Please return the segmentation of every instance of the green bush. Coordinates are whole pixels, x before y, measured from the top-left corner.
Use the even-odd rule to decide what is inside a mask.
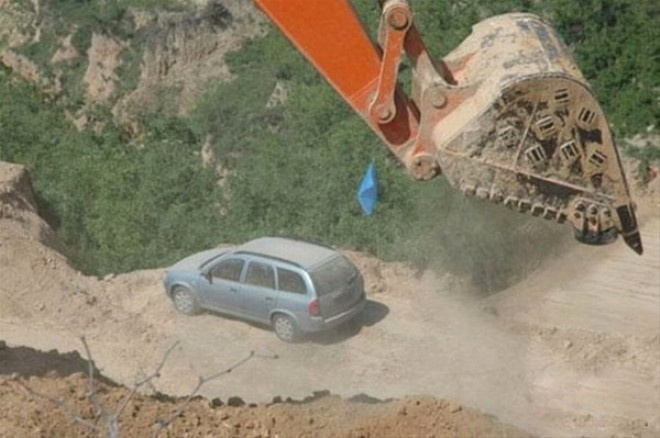
[[[78,132],[54,104],[45,102],[39,92],[26,84],[14,81],[3,70],[0,74],[0,159],[25,164],[32,171],[35,189],[43,209],[65,244],[74,263],[87,272],[100,274],[165,264],[188,252],[215,243],[218,214],[217,201],[219,197],[213,172],[200,169],[196,153],[200,147],[198,139],[181,120],[154,118],[144,122],[146,133],[141,147],[131,143],[118,127],[109,124],[103,132],[86,131]]]

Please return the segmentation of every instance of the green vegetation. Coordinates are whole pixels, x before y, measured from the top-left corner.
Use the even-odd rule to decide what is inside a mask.
[[[556,23],[559,31],[570,45],[575,48],[577,61],[585,76],[591,83],[606,113],[613,123],[613,127],[619,135],[631,135],[643,131],[660,120],[659,90],[660,72],[660,4],[652,0],[629,1],[621,0],[592,0],[576,2],[560,0],[549,16]]]
[[[106,121],[101,131],[77,131],[64,116],[62,103],[48,102],[37,89],[13,79],[8,71],[0,71],[0,159],[26,164],[32,171],[41,208],[65,242],[75,263],[87,272],[99,274],[166,264],[189,252],[223,242],[238,242],[261,235],[294,235],[374,252],[383,259],[406,259],[422,267],[433,266],[472,276],[488,288],[497,289],[539,262],[569,237],[570,229],[518,215],[501,208],[462,197],[450,189],[442,178],[426,183],[414,183],[384,149],[372,133],[290,44],[276,31],[252,41],[227,58],[236,80],[230,84],[212,84],[189,118],[178,118],[146,113],[139,122],[143,133],[137,139],[112,122],[107,108],[100,108],[97,116]],[[536,12],[554,22],[576,54],[578,63],[593,86],[620,136],[640,132],[660,119],[658,108],[658,8],[652,1],[606,0],[536,2],[521,0],[494,2],[479,1],[419,0],[413,4],[418,23],[433,54],[440,56],[459,44],[476,21],[495,13],[518,10]],[[77,25],[73,43],[79,49],[89,44],[92,28],[130,39],[132,30],[125,13],[127,6],[173,5],[157,0],[128,1],[62,0],[54,11]],[[377,164],[381,198],[374,217],[363,216],[355,199],[355,191],[366,166],[373,159]],[[138,71],[141,49],[137,42],[124,53],[122,93],[133,88]],[[85,64],[73,64],[65,76],[65,88],[78,107],[83,104],[80,83]],[[221,183],[214,167],[202,168],[198,152],[210,137],[217,165],[225,176]],[[373,0],[358,0],[355,5],[373,33],[379,17]],[[265,108],[277,81],[285,82],[289,98],[281,107]],[[214,6],[205,12],[224,26],[231,25],[225,10]],[[45,62],[53,47],[29,48]]]
[[[127,270],[172,260],[193,250],[217,242],[213,230],[217,223],[218,215],[215,201],[218,197],[213,172],[200,169],[194,151],[201,147],[193,133],[180,120],[152,118],[148,121],[142,147],[131,144],[119,128],[112,126],[99,133],[89,130],[78,132],[53,103],[45,102],[40,94],[30,86],[10,79],[6,71],[0,70],[0,129],[2,139],[0,154],[3,160],[22,163],[32,169],[40,208],[50,223],[56,226],[60,237],[69,249],[73,262],[87,272],[101,273]]]
[[[637,171],[643,184],[647,184],[650,179],[649,168],[654,166],[657,168],[660,164],[660,148],[654,146],[648,141],[640,147],[638,147],[631,145],[625,145],[624,153],[629,156],[633,157],[638,160]]]

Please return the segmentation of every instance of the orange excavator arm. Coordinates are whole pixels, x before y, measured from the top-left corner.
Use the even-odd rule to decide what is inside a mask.
[[[397,88],[396,77],[398,62],[401,52],[403,31],[396,32],[398,45],[385,54],[369,37],[348,0],[317,1],[311,0],[256,0],[258,5],[323,75],[343,98],[367,123],[395,155],[399,156],[409,143],[418,136],[419,124],[419,113],[404,94]],[[380,86],[379,102],[371,106]],[[392,64],[388,67],[385,58]],[[386,70],[381,77],[381,70]]]
[[[576,238],[583,243],[602,244],[611,242],[620,234],[632,249],[641,254],[642,246],[631,198],[616,146],[606,119],[592,92],[560,38],[548,24],[532,14],[507,14],[490,18],[474,25],[471,35],[442,60],[432,60],[416,27],[407,0],[379,0],[382,10],[378,41],[372,41],[348,0],[254,0],[257,4],[363,119],[417,180],[429,180],[442,172],[451,184],[466,194],[543,218],[572,224]],[[407,96],[398,85],[398,70],[404,51],[410,59],[413,70],[412,96]]]

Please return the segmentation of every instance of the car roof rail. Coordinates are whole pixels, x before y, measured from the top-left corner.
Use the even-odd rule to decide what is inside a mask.
[[[271,255],[250,251],[240,250],[232,253],[238,255],[242,255],[255,256],[280,262],[288,264],[299,268],[304,269],[301,265],[293,261],[283,258]]]
[[[335,248],[319,240],[294,234],[288,234],[284,235],[278,235],[273,237],[283,238],[302,242],[307,243],[326,248],[331,250],[335,250]]]

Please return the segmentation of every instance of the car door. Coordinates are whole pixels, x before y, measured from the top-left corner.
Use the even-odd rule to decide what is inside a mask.
[[[210,268],[206,277],[201,280],[202,287],[200,288],[202,300],[207,307],[231,313],[241,313],[241,301],[240,297],[241,285],[241,280],[246,261],[242,258],[238,257],[229,257],[220,261]]]
[[[244,278],[243,285],[241,292],[242,310],[245,315],[252,319],[266,323],[270,322],[269,313],[275,305],[277,296],[274,267],[268,262],[261,260],[254,259],[249,261]]]

